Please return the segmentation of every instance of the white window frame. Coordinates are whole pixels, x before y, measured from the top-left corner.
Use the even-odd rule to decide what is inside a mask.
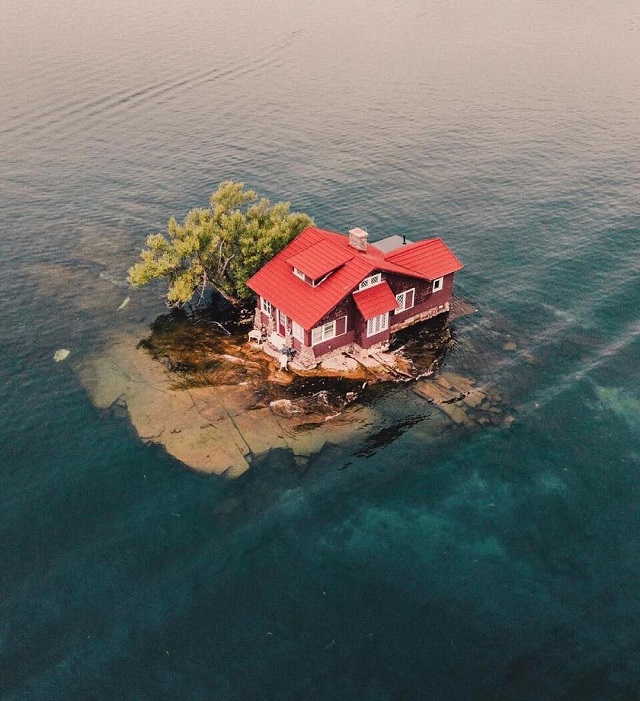
[[[285,338],[288,333],[288,319],[287,315],[282,312],[279,308],[277,311],[277,323],[276,330],[279,335],[280,333],[280,326],[284,326]]]
[[[271,316],[272,312],[272,306],[270,302],[263,297],[261,297],[261,311],[270,316]]]
[[[345,319],[345,334],[347,327],[348,320],[346,315],[337,319],[312,329],[311,336],[311,345],[314,346],[336,337],[336,328],[338,320]]]
[[[293,338],[297,339],[303,344],[305,339],[304,336],[304,331],[303,327],[299,325],[296,321],[292,320],[292,334]]]
[[[396,309],[396,313],[400,313],[415,306],[415,288],[411,288],[396,295],[396,301],[399,303]],[[413,304],[409,307],[406,306],[407,295],[413,291]]]
[[[382,273],[379,272],[369,276],[360,283],[358,287],[358,291],[363,290],[368,288],[382,283],[383,281]]]
[[[432,292],[434,293],[442,290],[443,288],[443,281],[444,279],[445,278],[441,277],[434,280],[432,286]]]
[[[367,338],[378,334],[388,329],[389,323],[389,313],[385,311],[385,313],[372,318],[372,319],[367,320]]]
[[[293,274],[300,279],[308,284],[313,287],[317,287],[322,283],[331,275],[333,271],[331,271],[321,278],[317,280],[312,280],[308,277],[300,270],[294,266],[293,269]]]

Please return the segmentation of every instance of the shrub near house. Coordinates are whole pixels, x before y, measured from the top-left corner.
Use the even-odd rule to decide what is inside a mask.
[[[352,229],[348,236],[310,226],[248,280],[247,285],[258,297],[256,323],[292,343],[293,347],[316,360],[329,353],[353,344],[366,349],[382,346],[388,342],[390,332],[449,311],[454,276],[463,266],[440,238],[411,243],[401,236],[392,236],[374,244],[368,242],[367,232],[361,229]]]

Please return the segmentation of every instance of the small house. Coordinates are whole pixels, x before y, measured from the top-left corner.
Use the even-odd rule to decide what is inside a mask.
[[[449,311],[454,276],[463,266],[439,237],[412,243],[403,236],[391,236],[375,243],[369,243],[367,232],[359,228],[351,230],[348,236],[310,226],[251,277],[247,285],[257,296],[255,328],[266,331],[272,344],[280,348],[287,346],[297,349],[299,363],[310,367],[324,356],[346,347],[376,349],[385,347],[394,331]]]

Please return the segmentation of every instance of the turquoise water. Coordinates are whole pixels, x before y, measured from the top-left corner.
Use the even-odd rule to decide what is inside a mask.
[[[0,698],[5,699],[369,699],[373,700],[640,699],[640,128],[640,9],[635,2],[462,1],[286,2],[236,4],[190,0],[183,3],[47,2],[0,5],[0,193],[2,317],[0,343]],[[465,263],[456,290],[481,310],[455,323],[456,343],[446,367],[494,384],[518,416],[513,428],[438,434],[436,417],[403,387],[368,399],[391,427],[397,417],[412,416],[383,447],[373,434],[324,451],[301,476],[282,452],[232,484],[188,471],[161,451],[140,444],[126,419],[94,409],[73,368],[120,329],[142,329],[163,311],[159,288],[132,294],[123,280],[146,235],[206,199],[224,178],[239,178],[274,199],[287,199],[328,229],[368,228],[374,238],[401,232],[415,239],[441,234]],[[52,363],[58,348],[72,350],[67,362]],[[124,311],[115,311],[127,294],[133,299]]]

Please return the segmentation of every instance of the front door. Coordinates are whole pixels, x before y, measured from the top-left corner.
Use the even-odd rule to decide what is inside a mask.
[[[278,334],[283,337],[286,337],[287,323],[287,316],[282,312],[278,309]]]

